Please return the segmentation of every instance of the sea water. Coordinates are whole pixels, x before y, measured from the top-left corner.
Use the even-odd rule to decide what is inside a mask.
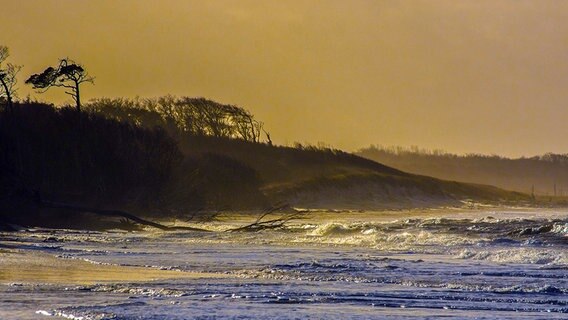
[[[39,229],[0,234],[0,248],[40,251],[64,259],[80,259],[92,263],[223,274],[220,278],[188,279],[73,285],[12,283],[0,285],[0,319],[307,319],[385,319],[568,319],[568,211],[538,210],[448,211],[417,212],[308,214],[308,219],[290,222],[287,228],[254,232],[225,232],[244,222],[216,222],[196,225],[214,232],[193,232],[187,231],[97,232]]]

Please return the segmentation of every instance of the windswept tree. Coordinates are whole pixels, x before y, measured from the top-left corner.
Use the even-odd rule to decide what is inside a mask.
[[[241,107],[234,105],[223,104],[203,98],[177,97],[169,95],[164,97],[145,99],[113,99],[105,98],[92,100],[86,105],[86,109],[90,111],[103,114],[108,117],[121,121],[130,121],[138,125],[149,127],[161,126],[171,132],[182,133],[198,136],[211,136],[221,138],[229,138],[240,139],[250,142],[260,143],[262,139],[261,135],[264,131],[267,141],[271,145],[270,135],[263,127],[263,123],[255,119],[251,112]]]
[[[36,89],[43,93],[52,87],[62,87],[66,89],[65,93],[72,97],[76,104],[77,111],[81,111],[80,89],[80,85],[85,82],[94,84],[94,77],[90,76],[83,66],[70,59],[66,58],[60,60],[58,67],[49,67],[39,74],[35,74],[26,80],[26,84],[31,84],[35,90]]]
[[[4,63],[9,56],[9,51],[8,47],[0,45],[0,98],[5,98],[7,103],[7,110],[13,110],[13,99],[16,94],[16,85],[17,81],[16,76],[20,70],[21,66],[8,63],[4,65]]]
[[[247,110],[236,106],[229,106],[230,108],[228,110],[231,121],[234,127],[235,134],[241,138],[246,141],[255,142],[260,142],[260,138],[263,125],[263,123],[255,120],[253,115]]]

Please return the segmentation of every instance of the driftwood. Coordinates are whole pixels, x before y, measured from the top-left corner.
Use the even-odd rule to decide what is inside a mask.
[[[208,232],[208,230],[198,228],[177,226],[172,227],[163,225],[162,224],[143,219],[127,212],[116,210],[104,210],[84,207],[61,203],[50,202],[40,201],[40,207],[57,209],[70,210],[79,212],[90,213],[102,216],[113,217],[117,217],[121,218],[126,219],[135,223],[160,229],[161,230],[175,231],[176,230],[197,231],[201,231]]]
[[[278,218],[267,220],[263,220],[268,216],[276,212],[290,207],[288,204],[279,204],[281,205],[274,206],[264,212],[258,217],[256,221],[250,224],[237,228],[227,230],[227,232],[255,232],[263,230],[272,229],[276,229],[284,227],[286,223],[292,220],[304,218],[304,213],[296,211],[289,213],[284,213]]]
[[[120,218],[120,223],[124,225],[137,224],[153,227],[165,231],[177,231],[175,230],[206,232],[212,232],[209,230],[191,227],[175,226],[168,226],[155,222],[141,218],[128,212],[117,210],[106,210],[86,207],[65,203],[46,201],[41,198],[39,192],[35,191],[31,192],[27,189],[23,189],[18,196],[33,204],[34,207],[67,210],[84,213],[88,213],[102,216]],[[290,220],[303,219],[305,216],[305,212],[295,210],[292,212],[281,213],[278,218],[264,220],[269,216],[279,211],[290,208],[288,204],[278,204],[264,211],[253,223],[237,228],[226,230],[228,232],[254,232],[269,229],[276,229],[284,227]]]

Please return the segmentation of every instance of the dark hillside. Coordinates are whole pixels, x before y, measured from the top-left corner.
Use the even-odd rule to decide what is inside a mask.
[[[444,205],[460,205],[462,200],[495,201],[527,200],[528,196],[487,186],[445,181],[407,173],[343,151],[309,146],[286,147],[273,145],[262,137],[261,132],[268,136],[262,125],[247,111],[237,106],[225,105],[202,98],[181,98],[168,97],[141,102],[121,99],[98,100],[86,106],[85,112],[33,102],[15,103],[13,112],[0,113],[0,220],[62,227],[63,222],[83,219],[64,210],[51,210],[38,206],[43,203],[62,203],[99,210],[124,210],[141,215],[158,217],[207,218],[211,212],[230,210],[259,210],[276,203],[287,203],[294,207],[366,209],[430,207]]]
[[[16,104],[14,114],[0,113],[0,166],[2,181],[2,191],[24,188],[37,191],[43,196],[60,200],[72,200],[76,198],[82,201],[118,204],[135,201],[144,207],[159,201],[171,176],[172,169],[182,161],[182,155],[175,142],[160,128],[143,130],[131,124],[111,121],[93,114],[79,113],[69,108],[56,109],[48,105],[36,103]]]
[[[444,152],[423,150],[412,148],[372,146],[361,150],[357,154],[361,156],[405,171],[444,179],[494,185],[498,187],[530,194],[534,191],[534,195],[565,196],[568,192],[568,155],[554,154],[524,158],[518,158],[514,159],[497,156],[491,156],[475,154],[457,155]]]
[[[255,171],[228,157],[204,153],[194,157],[187,157],[179,150],[177,142],[161,127],[145,128],[127,121],[120,122],[92,113],[79,113],[73,108],[55,108],[50,105],[29,102],[16,104],[14,113],[0,113],[0,217],[9,217],[11,221],[29,222],[31,216],[36,222],[47,210],[38,210],[36,202],[41,201],[65,203],[102,209],[121,209],[144,215],[177,216],[192,216],[205,210],[234,209],[267,206],[267,201],[260,191],[260,183]],[[45,219],[53,220],[51,215]]]
[[[93,112],[120,121],[133,122],[144,127],[162,126],[179,142],[180,149],[188,159],[200,158],[205,154],[213,154],[229,158],[250,168],[257,174],[262,192],[273,202],[282,201],[298,206],[319,207],[357,207],[374,208],[432,206],[443,204],[459,204],[465,198],[488,201],[527,199],[524,195],[509,192],[486,186],[454,183],[410,174],[358,156],[337,150],[298,145],[294,147],[273,146],[262,122],[256,120],[250,112],[238,106],[223,104],[202,98],[195,98],[166,96],[152,99],[96,99],[86,107]],[[218,179],[219,184],[226,183]]]
[[[266,144],[252,143],[241,140],[211,137],[207,136],[186,136],[180,137],[180,148],[185,154],[194,155],[206,152],[225,155],[236,159],[254,168],[261,174],[264,186],[306,180],[311,178],[346,174],[346,175],[370,172],[379,172],[391,175],[408,175],[401,171],[361,157],[335,149],[319,148],[310,146],[302,147],[273,146]]]
[[[529,200],[528,196],[518,193],[514,193],[489,186],[446,181],[424,176],[409,174],[361,157],[338,150],[310,147],[294,148],[254,143],[238,140],[201,136],[187,136],[180,139],[181,150],[186,154],[195,156],[205,152],[219,154],[232,158],[255,169],[261,178],[263,192],[274,201],[284,201],[296,206],[318,208],[337,208],[364,209],[426,207],[445,205],[461,205],[461,200],[470,199],[481,201],[506,201]]]

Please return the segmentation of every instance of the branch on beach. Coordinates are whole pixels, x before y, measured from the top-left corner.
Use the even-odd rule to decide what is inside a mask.
[[[264,220],[265,218],[282,210],[289,208],[289,204],[280,204],[272,207],[261,214],[254,223],[237,228],[226,230],[229,232],[255,232],[263,230],[272,229],[277,229],[285,227],[286,223],[290,222],[292,220],[302,219],[306,216],[301,212],[296,211],[287,213],[283,213],[279,218]]]
[[[163,225],[162,224],[143,219],[127,212],[116,210],[103,210],[72,205],[68,204],[51,202],[40,201],[40,207],[47,208],[69,210],[86,213],[90,213],[102,216],[113,217],[119,217],[138,224],[153,227],[161,230],[170,231],[182,230],[189,231],[209,231],[204,229],[190,227],[176,226],[171,227]]]

